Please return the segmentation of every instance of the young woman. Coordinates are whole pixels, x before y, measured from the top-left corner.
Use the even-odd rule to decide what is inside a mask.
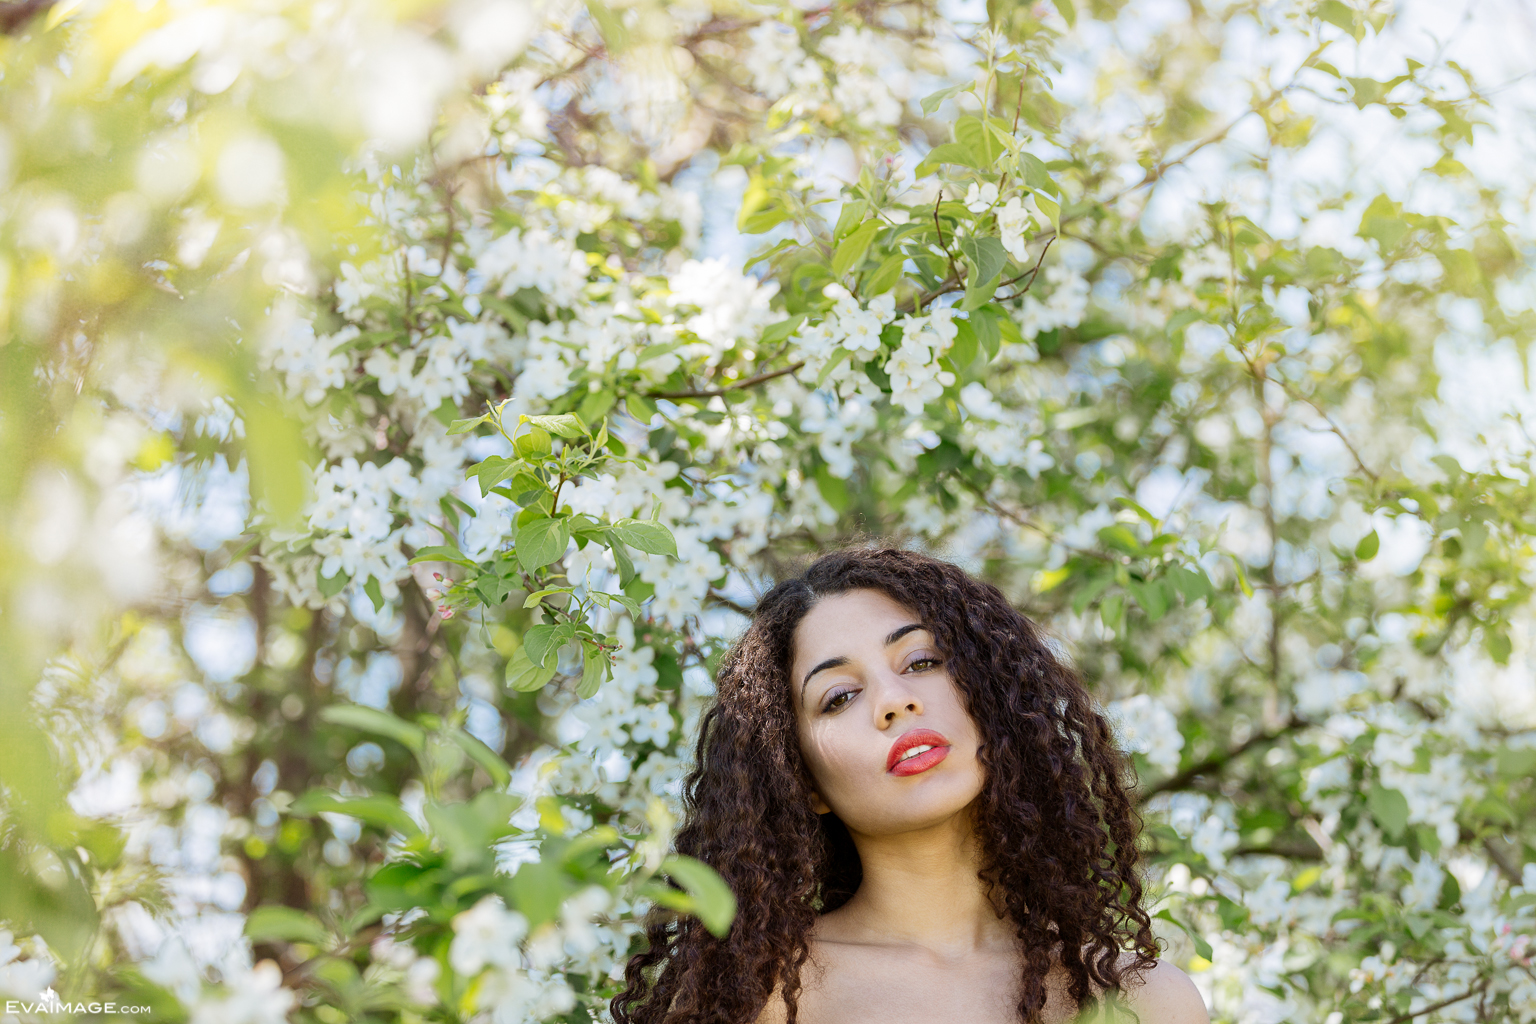
[[[718,940],[693,919],[658,915],[648,927],[648,948],[627,964],[627,987],[612,1003],[617,1024],[936,1024],[1053,1024],[1110,1004],[1129,1009],[1144,1024],[1208,1024],[1204,1005],[1187,976],[1158,957],[1136,870],[1138,819],[1126,791],[1127,768],[1082,684],[998,590],[946,562],[901,550],[849,550],[821,557],[800,577],[774,586],[721,666],[717,702],[704,716],[676,849],[714,866],[736,893],[739,912],[727,937]]]

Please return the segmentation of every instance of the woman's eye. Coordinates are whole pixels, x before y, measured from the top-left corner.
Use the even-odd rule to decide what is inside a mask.
[[[926,671],[942,664],[941,659],[929,657],[923,657],[915,660],[908,665],[908,669],[914,671]]]
[[[826,702],[823,708],[824,712],[834,711],[845,705],[854,696],[854,691],[840,691],[833,694]]]

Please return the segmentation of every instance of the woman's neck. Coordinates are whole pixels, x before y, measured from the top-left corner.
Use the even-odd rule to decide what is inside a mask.
[[[978,874],[982,862],[968,811],[944,822],[918,831],[879,836],[851,835],[861,861],[862,879],[856,894],[844,905],[824,919],[829,927],[818,930],[831,940],[877,943],[913,943],[947,956],[960,957],[1016,942],[1014,925],[999,914]]]

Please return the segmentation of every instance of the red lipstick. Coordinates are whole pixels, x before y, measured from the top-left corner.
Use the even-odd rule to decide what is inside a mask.
[[[936,731],[920,728],[909,731],[898,738],[891,747],[887,759],[887,772],[900,776],[908,776],[918,774],[935,766],[945,759],[951,746],[946,737]]]

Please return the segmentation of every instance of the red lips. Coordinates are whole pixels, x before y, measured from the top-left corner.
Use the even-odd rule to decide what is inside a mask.
[[[938,732],[927,729],[914,729],[900,736],[892,745],[887,758],[887,771],[898,776],[908,776],[921,773],[940,763],[948,754],[950,747],[948,739]],[[906,757],[909,751],[926,745],[932,749]]]

